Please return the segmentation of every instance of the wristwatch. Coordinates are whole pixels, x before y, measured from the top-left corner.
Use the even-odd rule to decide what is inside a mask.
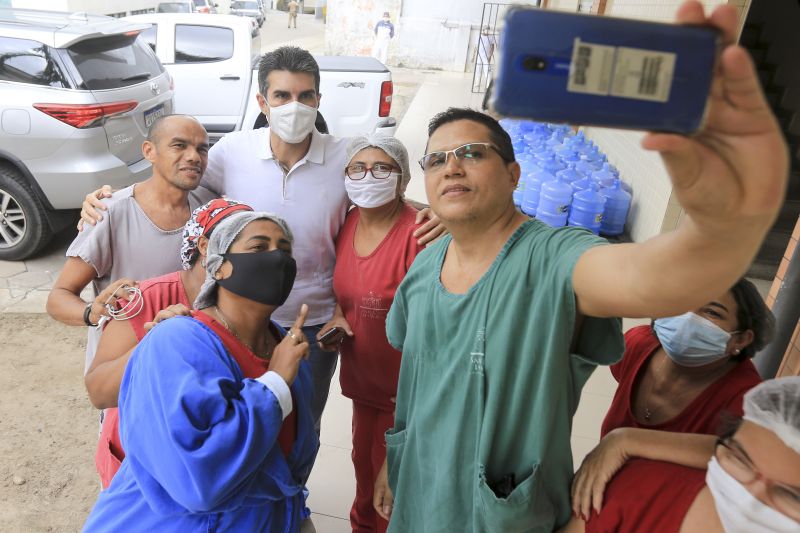
[[[86,325],[91,327],[95,327],[99,324],[93,323],[91,322],[90,317],[91,312],[93,304],[93,302],[89,302],[91,303],[88,303],[84,311],[83,316],[83,320]]]

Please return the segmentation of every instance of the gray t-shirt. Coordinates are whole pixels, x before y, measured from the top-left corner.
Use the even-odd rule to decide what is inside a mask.
[[[95,297],[112,282],[124,276],[139,281],[173,272],[181,269],[180,248],[184,226],[169,230],[163,230],[150,220],[134,198],[133,193],[135,184],[114,193],[106,203],[108,210],[101,221],[94,226],[87,226],[79,233],[66,252],[66,257],[78,257],[94,268],[98,276],[92,281],[93,293]],[[217,196],[202,186],[189,193],[189,206],[192,211]],[[89,367],[94,357],[101,333],[97,328],[89,327],[88,332],[85,372]]]

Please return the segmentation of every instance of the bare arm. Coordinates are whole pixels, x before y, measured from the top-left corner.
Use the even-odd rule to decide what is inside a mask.
[[[138,339],[129,321],[111,321],[102,333],[95,357],[84,379],[85,385],[91,402],[98,410],[117,406],[120,385],[124,371],[131,353],[138,343]]]
[[[623,436],[622,444],[627,456],[669,462],[697,469],[705,469],[714,452],[717,440],[715,435],[661,431],[641,428],[619,428]]]
[[[635,457],[672,463],[699,469],[705,469],[714,452],[716,437],[711,435],[660,431],[640,428],[622,427],[609,432],[584,460],[573,481],[572,492],[573,511],[580,516],[589,517],[592,508],[599,513],[602,508],[605,488],[613,477],[628,460]]]
[[[78,257],[69,257],[53,286],[48,297],[46,308],[49,315],[55,319],[67,325],[84,326],[83,314],[88,303],[79,298],[81,291],[98,275],[93,267]],[[107,314],[104,304],[115,299],[114,294],[121,286],[136,286],[136,281],[126,278],[122,278],[113,282],[96,297],[92,303],[92,309],[89,315],[89,319],[93,324],[97,324],[101,317]],[[131,295],[119,295],[129,299]]]
[[[691,137],[668,134],[648,134],[643,141],[643,148],[659,151],[671,178],[673,190],[685,212],[684,222],[678,230],[640,243],[598,247],[588,250],[578,261],[572,277],[580,312],[592,316],[659,317],[677,314],[698,306],[729,289],[747,269],[778,212],[784,198],[788,173],[788,151],[776,120],[765,100],[751,59],[743,48],[733,44],[738,24],[736,11],[728,6],[720,6],[707,20],[699,2],[685,2],[678,11],[678,21],[687,24],[709,23],[722,30],[727,47],[722,53],[712,86],[706,125],[702,131]]]
[[[80,258],[69,257],[53,286],[47,300],[46,308],[49,315],[55,319],[68,325],[81,326],[85,325],[83,318],[83,314],[87,304],[79,296],[81,292],[97,275],[95,269]],[[100,317],[100,309],[94,306],[89,319],[96,324]]]

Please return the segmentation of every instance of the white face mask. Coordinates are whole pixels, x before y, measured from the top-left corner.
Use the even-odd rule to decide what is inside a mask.
[[[317,109],[303,104],[296,101],[295,101],[276,107],[268,106],[270,111],[269,122],[270,129],[282,140],[290,144],[296,144],[302,142],[313,130],[317,114]]]
[[[389,176],[385,179],[376,179],[370,170],[363,179],[355,181],[345,176],[345,186],[348,196],[355,205],[365,208],[372,208],[382,206],[396,199],[397,195],[397,185],[401,174],[396,172],[391,172]]]
[[[726,533],[795,533],[800,529],[800,524],[785,515],[763,503],[754,496],[740,483],[719,465],[717,458],[713,456],[708,466],[706,481],[715,503],[717,513]]]

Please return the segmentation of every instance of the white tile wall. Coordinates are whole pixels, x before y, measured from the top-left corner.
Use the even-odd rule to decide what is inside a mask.
[[[596,142],[607,155],[610,162],[618,168],[624,181],[630,184],[633,190],[633,199],[626,229],[634,241],[641,241],[660,233],[671,193],[671,184],[658,154],[644,150],[639,146],[643,133],[601,128],[585,128],[587,137]]]

